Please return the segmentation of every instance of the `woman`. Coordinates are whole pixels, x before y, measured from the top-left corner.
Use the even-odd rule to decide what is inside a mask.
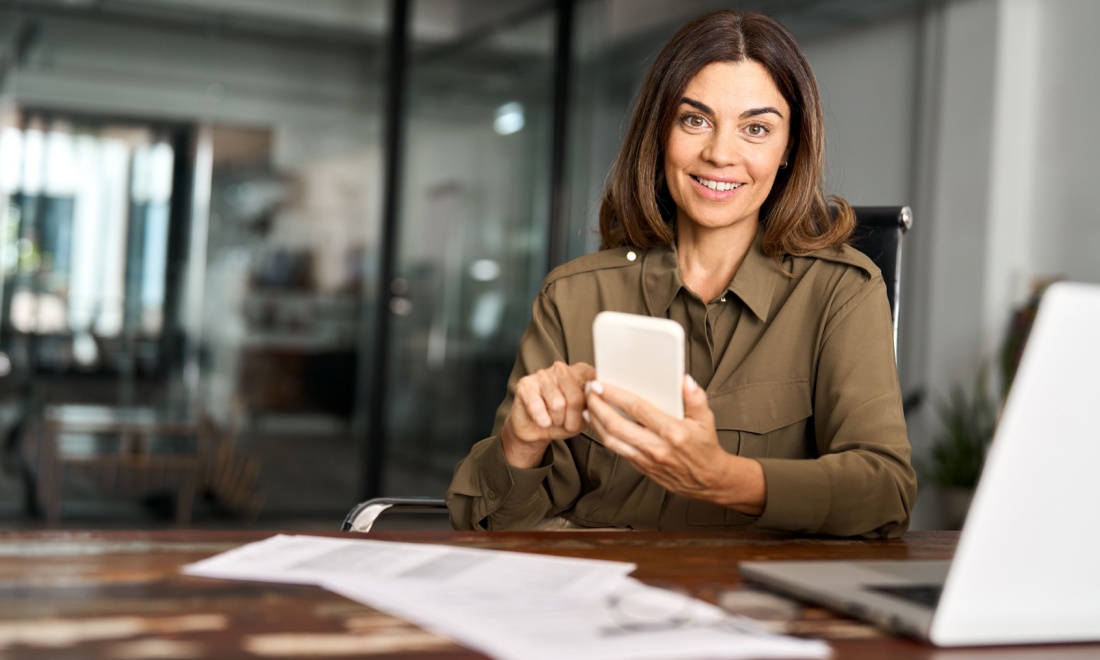
[[[479,442],[457,467],[447,498],[454,527],[462,529],[528,528],[556,516],[575,526],[645,529],[766,529],[851,536],[895,537],[906,531],[916,488],[895,366],[890,315],[882,277],[869,259],[844,244],[856,223],[847,202],[823,194],[823,116],[815,79],[795,40],[780,24],[765,15],[721,11],[692,20],[669,41],[647,76],[627,137],[614,165],[600,211],[601,251],[555,268],[542,285],[491,437]],[[595,314],[606,309],[671,318],[684,325],[688,342],[683,390],[685,419],[672,419],[626,391],[595,381],[591,327]]]

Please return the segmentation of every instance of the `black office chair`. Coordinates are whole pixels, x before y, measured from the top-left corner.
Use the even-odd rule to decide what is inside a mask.
[[[908,206],[878,206],[874,207],[853,207],[859,223],[850,243],[870,258],[879,268],[885,281],[888,301],[892,315],[895,348],[897,343],[899,307],[898,296],[900,283],[902,238],[912,225],[912,213]],[[394,497],[390,498],[373,498],[357,504],[347,515],[342,526],[343,531],[368,532],[381,515],[391,510],[412,513],[426,513],[437,515],[446,512],[446,504],[442,498],[422,497]]]
[[[382,497],[369,499],[359,503],[352,508],[344,519],[341,529],[346,532],[369,532],[378,518],[389,511],[413,514],[427,514],[432,516],[432,520],[441,522],[446,515],[446,504],[444,498],[424,497]]]
[[[880,268],[886,287],[888,300],[892,315],[895,349],[897,344],[901,266],[902,238],[912,225],[912,212],[908,206],[853,207],[858,220],[858,225],[849,243],[868,256]]]

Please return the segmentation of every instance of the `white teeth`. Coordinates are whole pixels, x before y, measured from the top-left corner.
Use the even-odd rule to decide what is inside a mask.
[[[709,180],[698,177],[693,177],[700,183],[712,190],[721,191],[729,191],[741,186],[741,184]]]

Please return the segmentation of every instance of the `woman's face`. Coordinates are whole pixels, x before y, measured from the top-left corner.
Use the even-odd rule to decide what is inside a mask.
[[[667,184],[677,208],[677,221],[682,229],[687,222],[709,229],[755,226],[759,219],[759,210],[771,191],[778,169],[787,157],[790,133],[790,109],[765,68],[757,62],[748,60],[740,62],[715,62],[704,68],[687,84],[666,144],[664,170]]]

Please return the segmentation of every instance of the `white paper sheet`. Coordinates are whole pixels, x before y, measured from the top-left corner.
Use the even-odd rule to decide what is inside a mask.
[[[448,637],[499,660],[630,660],[746,658],[826,658],[831,651],[825,643],[779,636],[762,631],[749,620],[728,615],[724,610],[685,595],[651,587],[626,576],[636,567],[629,563],[569,558],[449,546],[305,536],[278,535],[183,567],[183,573],[207,577],[315,584]]]
[[[624,578],[612,593],[587,598],[544,595],[536,598],[513,592],[465,589],[459,590],[443,585],[345,579],[322,584],[330,590],[407,620],[499,660],[621,660],[777,658],[827,658],[832,650],[825,643],[765,633],[753,621],[729,615],[719,608],[693,598]],[[644,607],[633,607],[627,603],[644,601]]]
[[[326,580],[362,578],[407,581],[425,581],[461,589],[497,588],[515,592],[572,595],[604,593],[614,587],[636,567],[629,563],[547,556],[441,545],[405,543],[297,535],[277,535],[265,540],[245,545],[183,568],[185,574],[208,577],[294,583],[319,584]]]

